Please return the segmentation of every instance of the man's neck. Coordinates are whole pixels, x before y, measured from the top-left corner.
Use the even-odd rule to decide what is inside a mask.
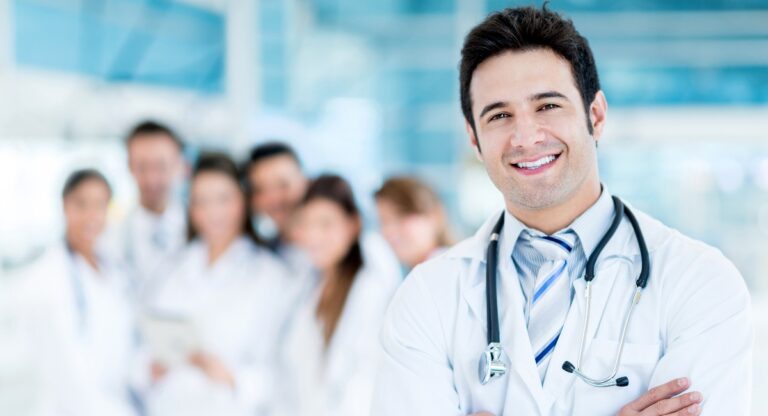
[[[601,187],[599,182],[578,191],[573,197],[562,203],[543,209],[529,209],[520,207],[507,202],[507,210],[516,218],[527,227],[540,231],[548,235],[551,235],[561,230],[569,225],[596,203],[600,196],[601,192]]]
[[[153,214],[158,215],[158,216],[163,215],[168,205],[167,201],[156,203],[148,203],[142,200],[141,203],[142,208]]]
[[[219,242],[208,242],[208,266],[213,265],[227,251],[235,240],[237,240],[237,235]]]

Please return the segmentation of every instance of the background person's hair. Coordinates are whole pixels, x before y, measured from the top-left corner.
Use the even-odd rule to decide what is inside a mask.
[[[316,314],[323,326],[323,333],[325,344],[328,345],[332,337],[342,312],[356,275],[363,265],[362,251],[358,234],[345,256],[338,265],[337,272],[327,284],[332,285],[329,293],[321,297],[317,307]],[[348,182],[339,176],[335,175],[321,175],[311,182],[303,199],[301,205],[305,206],[313,201],[320,199],[334,203],[342,209],[347,216],[360,220],[360,212],[355,202],[352,189]]]
[[[241,178],[241,174],[236,163],[227,154],[216,152],[205,152],[200,154],[192,172],[191,183],[199,175],[203,173],[216,173],[223,174],[234,182],[237,186],[243,197],[244,210],[243,221],[241,229],[242,233],[248,237],[256,244],[262,245],[263,241],[258,235],[251,220],[249,213],[248,199],[245,192]],[[192,223],[191,215],[188,215],[187,222],[187,237],[188,241],[194,240],[198,234]]]
[[[260,163],[271,158],[281,156],[286,156],[291,159],[301,168],[301,162],[297,154],[293,148],[286,143],[275,141],[271,141],[256,146],[250,151],[249,156],[243,165],[243,172],[245,179],[246,192],[251,195],[252,191],[250,181],[246,179],[251,169],[255,167]]]
[[[571,20],[563,17],[557,13],[549,10],[545,2],[541,9],[530,7],[509,8],[492,14],[470,31],[466,38],[461,52],[460,73],[460,91],[462,111],[466,120],[477,133],[472,113],[472,98],[470,94],[470,86],[474,71],[484,61],[507,51],[527,51],[543,48],[551,50],[557,55],[569,62],[576,86],[580,93],[587,116],[587,128],[591,135],[593,130],[589,115],[590,106],[600,88],[598,75],[593,55],[587,40],[576,30]]]
[[[65,199],[81,185],[89,181],[97,181],[103,184],[107,189],[111,199],[112,193],[112,189],[107,179],[102,173],[95,169],[88,168],[86,169],[81,169],[73,171],[66,179],[62,190],[62,199]]]
[[[148,136],[154,136],[159,137],[164,136],[169,139],[178,147],[179,151],[183,151],[184,148],[184,144],[180,137],[168,126],[159,122],[151,120],[146,120],[133,127],[126,137],[125,142],[128,147],[132,142],[138,138],[144,138]]]
[[[301,166],[300,160],[294,149],[286,143],[275,141],[271,141],[255,146],[251,151],[245,165],[247,170],[261,162],[268,159],[279,156],[287,156],[294,160],[297,165]]]
[[[386,180],[373,196],[378,200],[384,200],[390,202],[402,215],[421,215],[434,216],[438,219],[437,242],[438,246],[448,246],[453,244],[452,234],[448,225],[444,207],[437,193],[428,185],[415,177],[405,176],[395,176]]]

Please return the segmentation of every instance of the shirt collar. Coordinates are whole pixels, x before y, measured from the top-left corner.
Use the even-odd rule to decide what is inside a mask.
[[[184,221],[184,207],[176,201],[170,201],[163,212],[159,214],[151,211],[139,203],[137,206],[137,210],[140,216],[145,219],[156,222],[164,222],[168,221],[173,222]]]
[[[601,195],[595,203],[570,224],[558,232],[572,229],[578,237],[582,245],[585,254],[588,258],[612,223],[614,209],[611,196],[604,186],[601,189]],[[504,213],[505,219],[500,248],[502,253],[512,253],[518,239],[523,230],[528,230],[534,235],[542,234],[542,232],[528,228],[516,218],[506,209]]]
[[[614,205],[610,193],[602,186],[600,198],[571,224],[566,229],[570,228],[577,234],[584,250],[585,255],[589,257],[596,247],[610,226],[613,218]]]

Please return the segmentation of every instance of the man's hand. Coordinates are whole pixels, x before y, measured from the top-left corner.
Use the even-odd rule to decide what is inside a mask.
[[[690,392],[674,397],[691,387],[688,378],[680,378],[655,387],[651,389],[641,397],[623,407],[618,416],[657,416],[666,415],[670,416],[699,415],[701,411],[702,394],[698,392]]]

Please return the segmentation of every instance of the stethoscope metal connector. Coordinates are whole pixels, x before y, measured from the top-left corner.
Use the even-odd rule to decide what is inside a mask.
[[[493,379],[504,375],[507,371],[507,367],[503,360],[501,344],[499,343],[490,343],[484,352],[480,364],[479,369],[480,381],[483,386]]]

